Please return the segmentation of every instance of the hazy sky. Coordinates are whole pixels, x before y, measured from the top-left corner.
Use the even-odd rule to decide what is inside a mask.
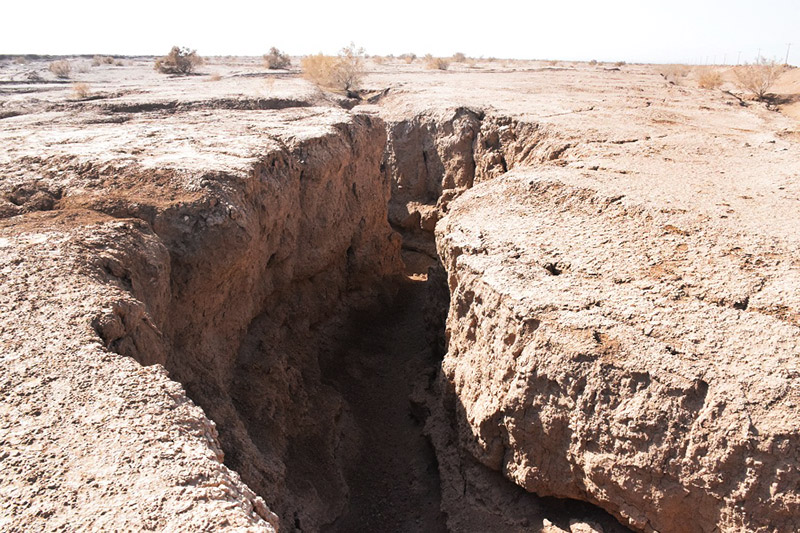
[[[458,51],[473,56],[550,59],[619,60],[642,62],[735,62],[740,51],[742,61],[755,59],[760,48],[762,55],[783,61],[789,41],[793,43],[789,62],[800,65],[800,0],[671,0],[667,1],[599,0],[545,1],[471,0],[440,2],[433,0],[349,0],[318,2],[305,0],[255,1],[229,0],[219,2],[154,0],[127,1],[89,0],[7,0],[1,12],[0,53],[79,53],[164,54],[174,44],[196,48],[201,55],[261,55],[274,45],[293,55],[321,52],[333,53],[352,40],[371,54],[414,52],[418,54],[450,55]]]

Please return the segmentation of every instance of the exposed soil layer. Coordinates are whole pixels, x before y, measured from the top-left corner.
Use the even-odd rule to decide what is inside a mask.
[[[115,90],[84,101],[67,98],[58,84],[3,92],[0,155],[0,337],[2,341],[0,467],[0,530],[97,529],[303,531],[622,531],[618,521],[639,531],[788,531],[800,527],[798,392],[798,224],[800,157],[795,124],[761,107],[743,108],[729,97],[666,84],[647,67],[489,72],[411,73],[397,86],[386,71],[369,76],[382,107],[329,96],[291,76],[256,79],[234,70],[217,86],[195,78],[142,82],[147,74],[121,70]],[[409,277],[402,277],[401,247]]]

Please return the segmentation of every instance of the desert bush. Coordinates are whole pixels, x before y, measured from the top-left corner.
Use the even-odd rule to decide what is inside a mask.
[[[363,76],[364,50],[351,43],[348,47],[342,49],[338,56],[328,56],[321,54],[306,56],[301,63],[304,77],[318,85],[343,91],[347,93],[357,90]]]
[[[115,60],[114,57],[110,56],[94,55],[92,62],[92,66],[100,66],[105,64],[109,65],[114,64]]]
[[[703,70],[699,73],[698,80],[698,86],[704,89],[715,89],[720,87],[723,82],[721,74],[716,70],[712,68],[708,68]]]
[[[89,97],[91,93],[89,84],[81,82],[77,83],[74,83],[72,87],[74,96],[79,99],[83,99]]]
[[[410,64],[417,58],[416,54],[412,53],[406,53],[399,56],[399,58],[403,60],[406,64]]]
[[[627,64],[626,63],[625,61],[617,61],[615,64],[616,67],[621,67]]]
[[[429,54],[425,55],[426,67],[429,69],[447,70],[450,64],[448,60],[444,58],[434,57]]]
[[[670,79],[674,81],[680,78],[684,78],[688,75],[690,71],[690,67],[686,65],[676,64],[672,64],[668,65],[663,65],[660,70],[660,72],[666,79]]]
[[[161,73],[187,75],[193,73],[196,67],[202,64],[202,58],[196,54],[196,51],[185,47],[174,46],[167,55],[155,61],[154,68]]]
[[[589,65],[594,66],[598,64],[598,61],[595,59],[593,59],[589,61]]]
[[[755,64],[746,64],[737,68],[735,74],[737,80],[737,84],[741,89],[751,92],[760,101],[764,100],[768,92],[778,77],[783,71],[784,67],[774,61],[769,61],[761,57]]]
[[[379,65],[384,64],[386,59],[382,56],[378,55],[374,55],[371,59],[373,60],[373,62]]]
[[[453,54],[452,58],[451,58],[453,62],[462,63],[466,61],[466,55],[460,52],[456,52],[458,53]]]
[[[65,60],[58,60],[60,61],[55,61],[49,64],[49,69],[57,78],[66,79],[70,77],[71,71],[71,66],[69,62]]]
[[[281,51],[275,47],[271,47],[269,53],[264,55],[265,66],[269,69],[285,69],[289,67],[291,63],[291,59],[288,54]]]
[[[220,81],[222,78],[222,76],[218,73],[214,73],[210,75],[207,81],[216,82],[216,81]]]

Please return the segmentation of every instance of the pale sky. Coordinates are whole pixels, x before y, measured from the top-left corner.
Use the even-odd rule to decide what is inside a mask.
[[[711,63],[735,63],[740,51],[742,61],[752,61],[758,54],[784,61],[788,43],[793,43],[788,62],[800,65],[800,0],[641,0],[551,0],[545,1],[471,0],[439,2],[432,0],[348,0],[319,2],[304,0],[257,1],[229,0],[219,2],[154,0],[127,1],[91,0],[7,0],[0,13],[0,54],[25,53],[54,54],[93,53],[136,55],[164,55],[172,45],[189,46],[202,55],[262,55],[273,45],[293,55],[321,52],[334,53],[352,41],[371,54],[410,53],[449,56],[458,51],[476,57],[652,62]]]

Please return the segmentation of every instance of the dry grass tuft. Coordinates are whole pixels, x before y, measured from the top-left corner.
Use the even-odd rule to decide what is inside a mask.
[[[154,68],[161,73],[172,74],[187,75],[193,73],[196,67],[202,64],[203,61],[201,57],[197,55],[196,51],[185,47],[174,46],[166,56],[156,60]]]
[[[328,56],[321,54],[306,56],[302,61],[303,76],[316,84],[320,86],[342,91],[349,94],[358,89],[363,77],[364,49],[356,47],[352,42],[348,47],[342,49],[338,56]]]
[[[700,71],[698,78],[698,86],[704,89],[714,89],[718,88],[722,85],[723,81],[721,74],[715,69],[711,68],[707,68]]]
[[[83,99],[88,98],[91,94],[90,86],[86,83],[81,82],[77,83],[74,83],[72,87],[75,98],[79,99]]]
[[[434,57],[428,53],[424,58],[426,63],[426,68],[430,69],[447,70],[449,67],[450,63],[447,59],[443,58]]]
[[[676,64],[670,64],[661,66],[660,72],[665,79],[677,84],[681,79],[686,78],[691,71],[691,69],[688,65]]]
[[[49,70],[58,78],[63,79],[69,79],[71,72],[71,64],[65,60],[53,61],[49,66]]]
[[[222,76],[218,73],[214,73],[210,75],[207,81],[212,82],[216,82],[221,80],[222,78]]]
[[[288,54],[281,51],[275,47],[271,47],[269,53],[264,55],[265,66],[269,69],[287,69],[291,64],[291,59]]]
[[[94,55],[92,62],[92,66],[110,65],[114,64],[115,60],[114,56],[110,56]]]
[[[458,53],[453,54],[452,58],[451,58],[453,62],[459,63],[463,63],[467,60],[466,55],[460,52],[456,52]]]
[[[739,88],[752,93],[759,101],[763,101],[766,97],[769,90],[780,75],[784,71],[784,67],[778,63],[761,58],[754,64],[746,64],[735,69],[735,74]]]

